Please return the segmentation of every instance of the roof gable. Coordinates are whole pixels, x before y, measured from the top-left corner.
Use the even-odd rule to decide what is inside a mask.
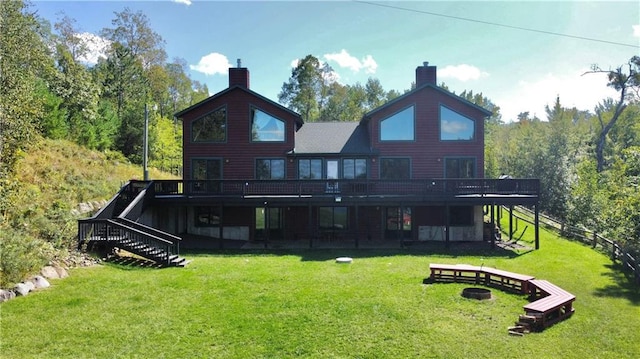
[[[243,91],[249,94],[254,97],[258,98],[284,111],[289,113],[295,117],[298,129],[304,123],[300,115],[297,113],[283,106],[278,103],[271,100],[243,86],[235,85],[217,93],[189,107],[174,114],[174,117],[178,118],[182,117],[186,114],[211,102],[222,97],[226,96],[230,93],[237,90]]]
[[[420,92],[426,89],[432,89],[438,92],[454,99],[469,107],[473,108],[481,112],[486,116],[490,116],[492,112],[465,99],[448,91],[430,83],[427,83],[410,91],[396,98],[373,110],[363,115],[361,122],[366,122],[373,116],[380,111],[394,105],[394,104],[412,96],[416,96]]]

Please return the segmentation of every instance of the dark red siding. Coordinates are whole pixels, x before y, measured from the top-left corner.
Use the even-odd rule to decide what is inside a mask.
[[[294,148],[294,136],[296,125],[296,117],[291,113],[265,100],[239,88],[235,88],[217,98],[213,99],[204,105],[196,108],[183,116],[183,138],[184,148],[183,153],[184,179],[191,179],[191,161],[195,158],[222,158],[224,179],[255,179],[255,158],[281,158],[286,160],[286,174],[287,178],[295,178],[295,169],[294,164],[286,159],[286,153]],[[191,122],[196,119],[222,106],[226,106],[227,116],[227,137],[225,143],[195,143],[191,141]],[[286,128],[285,143],[252,143],[250,139],[250,112],[252,106],[286,122]]]
[[[379,157],[411,157],[412,172],[411,179],[438,178],[444,178],[444,158],[449,157],[471,157],[476,158],[476,176],[481,179],[484,175],[484,114],[479,110],[453,97],[431,87],[426,87],[375,113],[369,121],[370,136],[373,148],[379,151]],[[470,141],[440,141],[439,105],[443,105],[470,118],[475,120],[475,139]],[[415,106],[415,141],[380,142],[380,121],[412,105]],[[379,178],[379,161],[373,164],[371,174],[374,179]]]

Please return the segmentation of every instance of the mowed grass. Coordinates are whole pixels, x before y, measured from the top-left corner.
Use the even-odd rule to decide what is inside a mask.
[[[70,278],[53,281],[51,288],[1,304],[0,357],[13,358],[286,358],[291,357],[334,358],[636,358],[640,353],[640,292],[623,277],[607,257],[580,244],[557,238],[542,230],[541,250],[516,253],[456,246],[446,250],[439,246],[427,251],[386,251],[348,250],[256,253],[186,254],[193,261],[186,268],[152,269],[129,268],[110,264],[74,270]],[[519,337],[509,336],[506,331],[523,311],[526,297],[493,290],[494,299],[482,302],[460,297],[464,284],[421,284],[429,274],[428,263],[464,263],[489,266],[546,279],[577,295],[575,316],[542,332]],[[335,257],[347,255],[354,258],[353,264],[336,264]],[[522,241],[530,241],[531,231]]]

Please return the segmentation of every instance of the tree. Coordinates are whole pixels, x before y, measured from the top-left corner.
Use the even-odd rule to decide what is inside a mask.
[[[291,109],[301,114],[304,121],[311,122],[318,120],[323,110],[323,108],[328,102],[328,95],[331,88],[331,84],[334,80],[331,74],[332,70],[330,66],[326,65],[322,65],[318,59],[312,55],[307,55],[304,59],[300,60],[295,68],[292,69],[291,76],[287,82],[283,83],[281,91],[278,95],[279,102],[287,106]]]
[[[604,151],[608,134],[615,125],[628,103],[638,96],[638,92],[640,89],[640,56],[634,56],[628,61],[626,70],[621,66],[614,70],[606,71],[601,70],[596,64],[591,71],[587,73],[606,73],[608,76],[608,86],[613,88],[620,93],[612,109],[611,117],[607,120],[605,114],[611,107],[604,103],[596,106],[595,111],[598,117],[599,123],[601,128],[596,141],[596,154],[597,172],[603,172],[605,164]]]
[[[163,65],[167,57],[164,48],[164,41],[161,36],[152,30],[150,26],[149,21],[145,14],[140,11],[134,13],[127,7],[121,12],[113,12],[117,16],[112,21],[113,28],[105,28],[101,31],[101,35],[109,40],[113,43],[118,43],[129,50],[134,58],[139,59],[143,67],[146,71],[153,65]]]
[[[46,49],[39,35],[39,21],[33,14],[28,12],[28,5],[21,1],[1,1],[0,6],[0,73],[0,178],[4,178],[12,173],[20,150],[24,149],[38,132],[37,126],[43,116],[43,99],[37,96],[37,86],[39,79],[46,68],[52,66]]]
[[[74,62],[78,62],[82,58],[90,51],[86,40],[79,36],[80,31],[76,24],[76,20],[69,17],[63,14],[62,19],[55,24],[54,27],[58,34],[57,43],[68,50]]]

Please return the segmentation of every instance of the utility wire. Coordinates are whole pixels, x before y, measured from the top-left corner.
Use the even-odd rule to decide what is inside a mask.
[[[565,37],[589,41],[636,48],[640,48],[640,45],[636,45],[611,41],[579,36],[560,33],[523,27],[503,24],[487,21],[479,20],[468,18],[443,14],[420,10],[401,7],[399,6],[385,4],[374,2],[355,0],[351,0],[358,3],[376,6],[417,13],[453,19],[470,22],[519,30],[532,32],[556,36]]]

